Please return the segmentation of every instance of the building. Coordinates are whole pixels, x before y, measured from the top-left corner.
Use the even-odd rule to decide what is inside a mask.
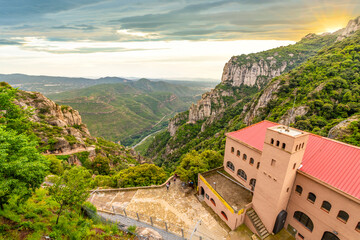
[[[223,167],[199,174],[199,194],[210,207],[233,229],[244,223],[255,233],[263,239],[270,234],[279,232],[283,228],[287,229],[296,239],[349,240],[360,239],[360,148],[347,144],[267,121],[263,121],[238,131],[227,133]]]

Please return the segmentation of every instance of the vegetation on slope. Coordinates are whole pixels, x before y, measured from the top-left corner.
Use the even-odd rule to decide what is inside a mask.
[[[317,55],[295,70],[272,81],[280,81],[280,89],[274,93],[272,99],[256,118],[254,122],[265,119],[277,122],[292,108],[295,95],[296,95],[295,107],[306,106],[308,110],[306,114],[301,116],[297,116],[293,125],[294,127],[320,135],[327,136],[330,129],[342,121],[350,117],[357,120],[353,121],[349,127],[350,133],[338,140],[360,146],[359,120],[360,106],[360,31],[357,34],[320,51]]]
[[[270,86],[275,82],[280,81],[280,90],[273,95],[271,100],[264,109],[260,109],[260,112],[252,122],[253,123],[266,119],[276,122],[288,116],[293,104],[295,90],[297,97],[295,107],[304,106],[309,109],[305,115],[296,117],[295,122],[292,126],[324,136],[328,135],[330,129],[342,121],[351,117],[352,121],[346,128],[346,134],[342,134],[336,139],[356,145],[360,145],[359,122],[359,97],[359,32],[353,36],[322,49],[312,58],[300,66],[273,80]],[[156,163],[173,169],[179,164],[179,158],[191,150],[203,151],[209,148],[223,153],[225,142],[225,133],[243,128],[247,125],[244,121],[245,113],[255,110],[250,106],[255,105],[266,89],[256,93],[252,93],[237,102],[233,103],[202,129],[203,121],[199,121],[194,124],[183,124],[177,131],[174,137],[170,137],[169,132],[163,132],[156,136],[148,151],[148,156],[155,158]],[[310,47],[314,47],[310,54],[315,54],[323,44],[331,43],[334,39],[330,35],[327,40],[318,45],[315,39],[301,40],[311,44],[299,45],[299,49]],[[230,86],[218,85],[218,88],[225,88]],[[287,52],[286,47],[282,47],[283,51]],[[267,57],[263,51],[262,58]],[[297,48],[295,43],[292,48]],[[240,56],[241,60],[246,56]]]
[[[79,110],[84,122],[88,125],[90,132],[95,136],[100,136],[115,142],[119,141],[126,146],[134,144],[150,133],[157,131],[167,125],[167,120],[177,112],[185,110],[190,104],[196,100],[196,97],[201,91],[199,87],[194,89],[180,85],[163,82],[152,82],[146,79],[139,79],[141,80],[125,83],[99,85],[83,89],[52,95],[49,96],[59,103],[69,105]]]

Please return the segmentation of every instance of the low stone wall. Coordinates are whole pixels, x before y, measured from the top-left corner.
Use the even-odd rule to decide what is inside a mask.
[[[120,191],[130,191],[142,189],[148,189],[161,188],[163,187],[170,181],[174,178],[174,176],[170,176],[163,184],[159,185],[146,186],[136,187],[120,188],[102,189],[97,189],[89,190],[93,193],[94,192],[103,192]]]

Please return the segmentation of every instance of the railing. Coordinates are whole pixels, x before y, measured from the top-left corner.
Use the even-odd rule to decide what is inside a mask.
[[[101,216],[100,216],[94,211],[84,206],[83,205],[82,209],[86,214],[89,218],[90,218],[96,223],[111,224],[115,224],[115,223]],[[135,235],[139,240],[148,240],[149,238],[145,236],[140,235],[134,232],[131,232],[123,226],[119,224],[117,225],[118,229],[119,229],[124,232],[131,235]],[[115,240],[117,238],[113,236],[112,236]],[[118,237],[120,238],[118,239],[124,239],[122,238]]]
[[[139,222],[145,223],[154,227],[160,229],[178,236],[184,239],[189,239],[192,234],[191,240],[215,240],[207,234],[198,229],[194,230],[196,222],[194,225],[194,229],[186,226],[180,226],[176,224],[166,221],[154,216],[150,216],[145,214],[132,211],[120,207],[107,204],[104,202],[94,199],[93,204],[97,206],[105,206],[97,209],[100,212],[104,212],[109,214],[118,215],[135,220]]]

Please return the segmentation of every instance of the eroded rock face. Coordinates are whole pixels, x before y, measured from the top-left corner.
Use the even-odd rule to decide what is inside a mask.
[[[17,104],[21,106],[26,108],[31,107],[33,108],[37,117],[40,114],[51,117],[53,119],[48,122],[52,125],[61,127],[68,126],[81,125],[82,123],[81,117],[78,111],[73,109],[68,106],[61,106],[57,104],[40,93],[36,92],[20,91],[22,97],[17,99]],[[38,120],[37,118],[33,120]]]
[[[50,149],[45,152],[49,154],[58,154],[71,153],[86,149],[85,139],[90,138],[96,141],[96,139],[92,138],[85,124],[83,124],[79,112],[68,106],[60,106],[40,93],[24,91],[18,91],[18,97],[15,102],[18,105],[25,109],[33,109],[33,114],[30,118],[31,121],[40,123],[46,126],[47,130],[38,130],[34,129],[43,142],[51,145]],[[49,135],[46,131],[53,131]],[[57,134],[53,135],[55,131]]]
[[[338,124],[332,128],[330,130],[328,134],[328,138],[335,139],[340,139],[347,135],[351,133],[349,129],[348,128],[350,124],[354,121],[358,121],[360,118],[360,116],[354,116],[347,118],[348,119],[342,121]]]
[[[360,29],[360,16],[355,19],[349,21],[345,29],[343,29],[341,33],[338,37],[336,41],[340,41],[347,37],[351,35],[355,32]]]
[[[219,112],[221,112],[225,105],[224,101],[223,101],[222,97],[231,97],[234,95],[232,90],[213,89],[213,90],[202,95],[202,97],[197,103],[192,105],[189,110],[189,123],[195,123],[198,121],[203,120],[208,117],[215,115]]]
[[[298,106],[300,107],[295,107],[293,113],[291,108],[287,113],[283,115],[278,123],[281,124],[286,125],[295,123],[295,120],[297,116],[303,116],[308,112],[309,108],[308,106]]]
[[[271,79],[282,74],[280,73],[284,72],[288,64],[286,61],[283,61],[279,67],[277,65],[277,61],[272,57],[268,57],[266,62],[263,58],[257,62],[252,62],[250,61],[246,64],[240,65],[236,63],[237,57],[233,56],[224,66],[222,78],[221,83],[233,86],[239,86],[243,85],[250,86],[257,86],[259,89],[267,83]]]
[[[178,128],[182,123],[184,120],[188,119],[188,114],[187,116],[186,112],[181,113],[177,114],[174,118],[170,119],[168,127],[168,130],[171,136],[174,136]]]
[[[260,97],[257,102],[255,102],[250,106],[249,110],[245,116],[244,121],[245,123],[249,125],[254,118],[259,115],[260,109],[266,107],[269,102],[276,97],[275,93],[279,90],[280,86],[280,80],[275,80],[277,81],[272,82],[264,91],[262,95]],[[244,110],[248,108],[248,106],[245,106],[243,112],[245,112]]]

